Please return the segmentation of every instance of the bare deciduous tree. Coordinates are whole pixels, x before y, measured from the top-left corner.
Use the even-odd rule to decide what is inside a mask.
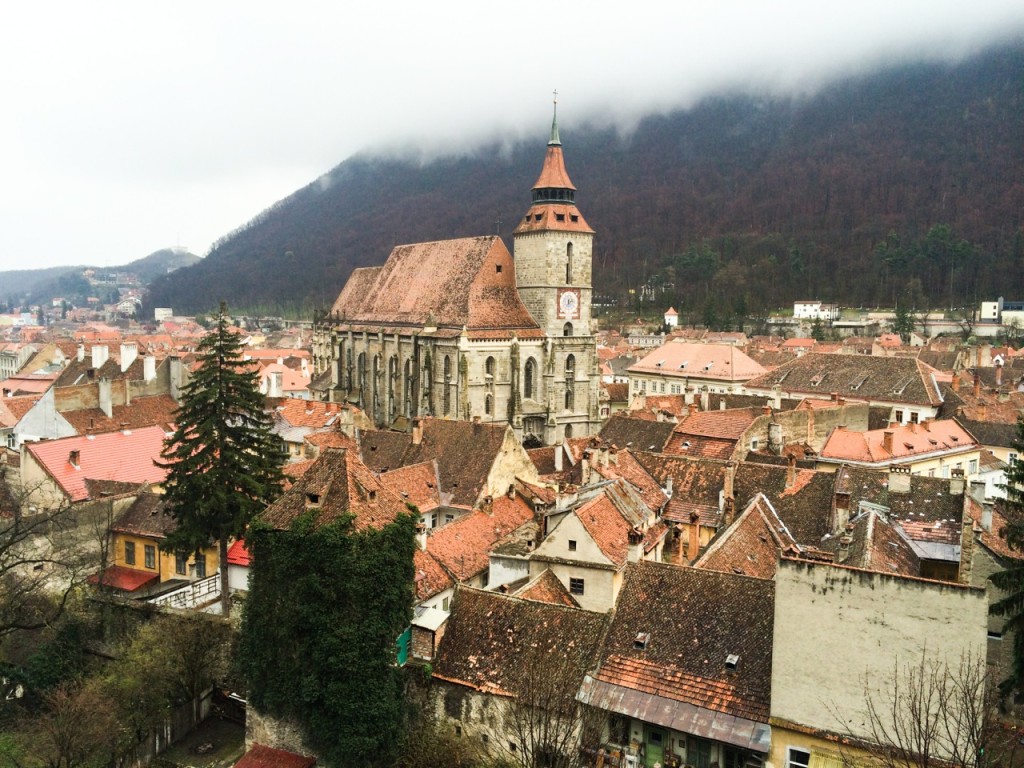
[[[924,652],[917,662],[895,662],[891,679],[880,685],[877,679],[866,677],[864,685],[866,719],[862,732],[846,734],[857,748],[841,749],[844,764],[850,766],[876,765],[882,768],[979,768],[983,765],[1010,765],[1020,734],[1000,718],[998,699],[986,672],[984,659],[966,653],[956,662],[944,662]]]

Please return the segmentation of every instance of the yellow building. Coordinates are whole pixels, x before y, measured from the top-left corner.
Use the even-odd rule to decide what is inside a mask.
[[[112,564],[89,581],[120,592],[140,596],[150,593],[163,583],[176,580],[185,581],[211,576],[218,571],[218,556],[216,542],[212,542],[198,557],[190,553],[163,552],[160,548],[167,535],[174,530],[176,522],[166,511],[162,495],[153,493],[143,493],[110,527],[110,550],[107,560]]]

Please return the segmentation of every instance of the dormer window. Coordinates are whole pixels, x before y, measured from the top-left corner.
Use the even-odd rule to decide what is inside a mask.
[[[308,506],[319,506],[321,499],[320,495],[316,493],[306,493],[306,501]]]
[[[731,671],[735,671],[737,669],[740,658],[737,654],[729,654],[726,658],[725,665],[726,669]]]
[[[643,650],[647,648],[650,640],[650,633],[646,632],[640,632],[636,634],[633,643],[634,649]]]

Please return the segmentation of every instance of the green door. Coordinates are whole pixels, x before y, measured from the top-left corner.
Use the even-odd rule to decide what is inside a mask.
[[[664,746],[666,735],[664,730],[649,727],[646,729],[645,750],[645,764],[647,768],[651,768],[657,763],[664,765]]]

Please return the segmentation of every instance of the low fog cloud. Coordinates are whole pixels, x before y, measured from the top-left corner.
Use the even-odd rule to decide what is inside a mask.
[[[203,254],[209,243],[356,152],[367,148],[418,156],[470,150],[483,141],[543,140],[556,87],[564,138],[584,122],[609,122],[627,133],[643,114],[688,107],[709,94],[736,89],[767,94],[807,94],[838,77],[915,59],[956,61],[994,42],[1023,39],[1024,7],[1018,0],[977,3],[906,0],[898,3],[746,2],[716,1],[668,4],[607,2],[567,5],[390,2],[350,7],[324,2],[284,6],[275,3],[69,4],[58,13],[48,5],[21,4],[5,18],[11,34],[0,53],[1,89],[7,117],[0,125],[0,270],[63,263],[121,264],[168,245],[181,244]]]

